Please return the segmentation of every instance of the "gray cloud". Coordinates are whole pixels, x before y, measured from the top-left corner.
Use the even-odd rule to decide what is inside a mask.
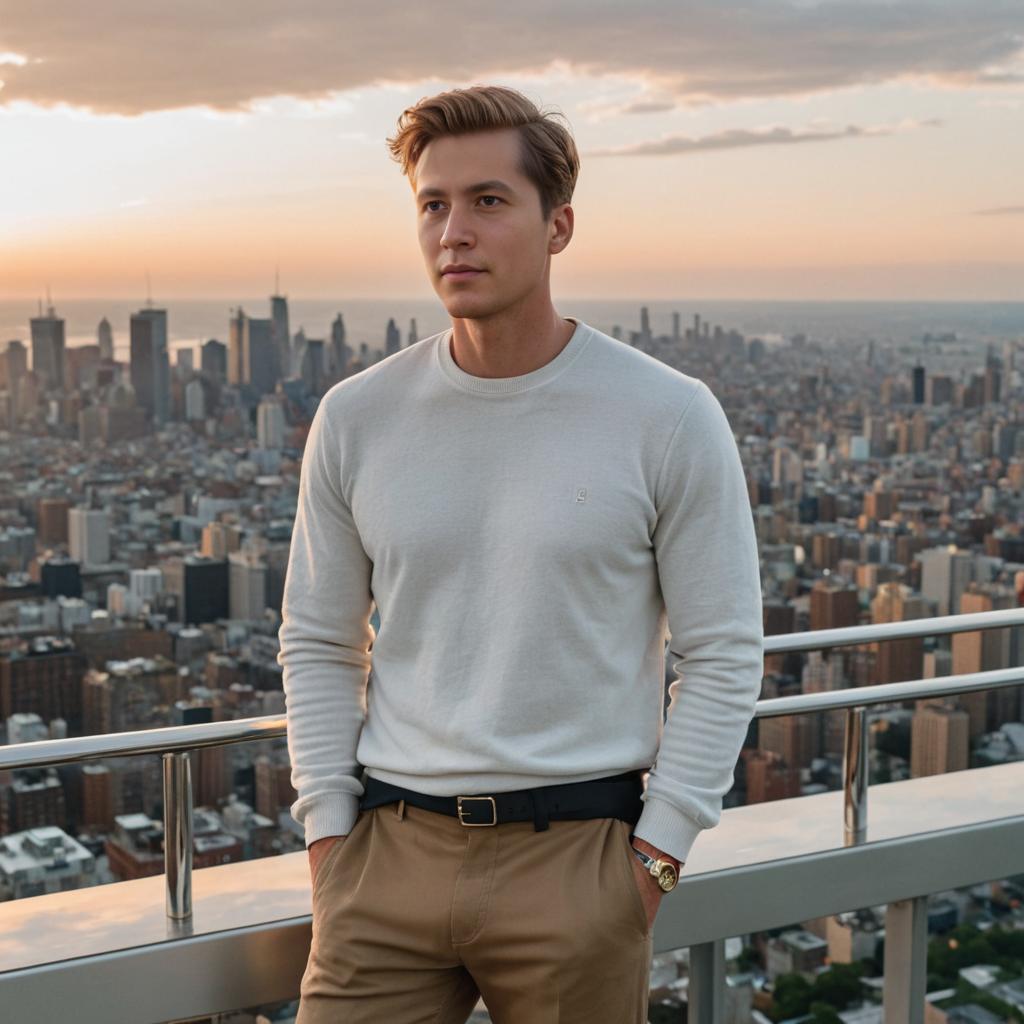
[[[371,5],[342,0],[216,0],[177,0],[163,6],[128,0],[51,0],[42,6],[29,0],[5,0],[0,30],[0,52],[18,56],[0,66],[1,102],[65,103],[102,112],[130,114],[195,105],[238,110],[257,98],[283,94],[310,99],[373,84],[417,82],[433,78],[462,82],[485,81],[504,74],[542,71],[557,62],[594,74],[635,76],[656,88],[658,100],[683,105],[748,97],[784,96],[884,82],[908,76],[931,78],[957,85],[1007,85],[1023,80],[1024,19],[1018,0],[828,0],[816,4],[793,0],[639,0],[615,5],[584,0],[524,0],[514,5],[483,6],[463,0],[451,0],[441,8],[407,0],[381,0]]]
[[[676,104],[670,101],[646,100],[635,100],[622,105],[615,112],[627,115],[668,112],[676,108]]]
[[[974,215],[981,216],[1020,216],[1024,215],[1024,205],[1011,205],[982,209],[973,211]]]
[[[795,130],[781,125],[760,129],[734,129],[697,137],[674,134],[657,139],[623,146],[589,150],[583,156],[660,156],[769,145],[788,145],[862,137],[886,136],[922,127],[935,127],[942,123],[940,119],[932,118],[922,121],[905,121],[898,124],[865,126],[848,125],[844,128],[813,127]]]

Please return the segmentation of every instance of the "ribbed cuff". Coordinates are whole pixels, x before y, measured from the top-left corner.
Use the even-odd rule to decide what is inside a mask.
[[[307,808],[302,820],[305,832],[305,844],[307,849],[318,839],[331,836],[343,836],[348,834],[352,827],[358,814],[359,806],[359,797],[349,793],[330,793],[320,797]]]
[[[687,860],[691,847],[703,828],[699,823],[666,801],[648,794],[644,800],[644,808],[632,834],[682,862]]]

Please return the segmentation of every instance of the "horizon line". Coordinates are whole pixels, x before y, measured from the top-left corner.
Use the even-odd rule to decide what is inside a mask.
[[[862,297],[796,297],[782,298],[776,297],[684,296],[667,298],[627,296],[611,298],[604,296],[568,296],[552,300],[555,306],[572,302],[617,303],[688,303],[711,302],[830,304],[841,303],[886,303],[979,304],[1024,305],[1024,298],[958,298],[921,296],[908,298]],[[410,296],[369,297],[322,295],[284,295],[285,300],[299,302],[335,302],[383,304],[389,302],[407,303],[412,302],[427,303],[437,298]],[[242,303],[263,301],[272,297],[273,292],[265,295],[229,296],[177,295],[162,300],[154,300],[155,308],[175,302],[223,302],[236,306]],[[62,298],[52,303],[56,309],[61,303],[92,302],[140,303],[140,309],[147,303],[145,298],[108,295],[100,296],[76,295]],[[37,305],[40,300],[38,296],[0,296],[0,303],[30,303]]]

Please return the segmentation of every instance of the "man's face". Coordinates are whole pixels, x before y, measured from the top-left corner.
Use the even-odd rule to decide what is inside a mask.
[[[534,296],[548,302],[550,255],[566,245],[564,218],[560,227],[557,220],[566,205],[553,209],[548,220],[542,219],[540,196],[534,184],[519,171],[520,137],[514,129],[438,138],[424,147],[413,176],[419,242],[431,283],[452,318],[483,319]],[[444,273],[445,267],[456,263],[475,268],[470,274]]]

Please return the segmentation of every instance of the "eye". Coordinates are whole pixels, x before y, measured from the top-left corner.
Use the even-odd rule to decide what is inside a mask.
[[[437,200],[432,200],[434,201],[429,201],[424,204],[424,209],[428,212],[436,212],[430,209],[433,203],[440,202]]]
[[[499,197],[491,195],[483,196],[482,195],[481,199],[495,199],[499,203],[503,201]]]

